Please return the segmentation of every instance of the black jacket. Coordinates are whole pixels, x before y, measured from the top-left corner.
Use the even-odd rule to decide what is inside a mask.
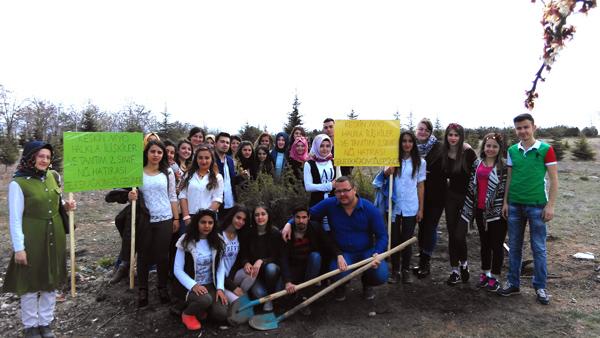
[[[343,253],[332,243],[331,238],[324,232],[320,224],[311,221],[308,225],[306,230],[305,237],[309,239],[311,253],[315,251],[320,253],[322,257],[334,257]],[[284,283],[292,281],[291,270],[290,257],[293,256],[294,246],[294,238],[295,224],[292,229],[291,239],[286,242],[283,248],[280,262],[281,264],[281,272]]]
[[[140,243],[140,237],[138,237],[150,222],[150,214],[148,209],[146,208],[142,191],[138,191],[138,199],[136,205],[136,243]],[[115,218],[115,225],[123,237],[124,231],[130,231],[131,221],[131,204],[128,204],[125,208],[120,211]],[[128,198],[128,194],[131,189],[116,189],[109,192],[105,197],[105,201],[109,203],[117,203],[124,204],[129,202]],[[136,251],[139,249],[138,244],[136,244]],[[129,259],[127,258],[122,258],[123,259]]]
[[[261,259],[263,262],[263,267],[272,262],[279,263],[283,242],[280,231],[273,227],[272,227],[270,232],[265,235],[268,236],[267,240],[266,257],[259,257],[258,252],[263,251],[258,248],[259,244],[257,240],[258,236],[256,229],[249,229],[249,235],[245,246],[241,247],[241,251],[242,257],[241,266],[243,266],[247,263],[254,264],[255,260]]]

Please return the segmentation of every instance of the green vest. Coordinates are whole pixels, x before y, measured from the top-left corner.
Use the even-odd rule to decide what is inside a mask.
[[[544,162],[547,153],[550,148],[548,144],[541,142],[538,149],[531,149],[526,152],[518,147],[518,144],[512,145],[508,150],[512,164],[512,172],[509,190],[508,202],[530,205],[543,205],[547,203],[546,186],[545,178],[547,169]]]
[[[59,212],[59,203],[61,203],[61,191],[51,171],[48,171],[45,181],[34,177],[18,177],[13,180],[20,185],[24,198],[24,207],[22,219],[22,228],[24,236],[25,251],[27,255],[28,266],[14,264],[14,254],[9,264],[3,287],[3,292],[11,292],[20,295],[31,292],[57,290],[66,280],[66,239],[63,224]]]

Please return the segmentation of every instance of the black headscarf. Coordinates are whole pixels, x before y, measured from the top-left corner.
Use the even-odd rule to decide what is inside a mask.
[[[21,160],[20,161],[16,171],[13,177],[45,177],[47,170],[42,171],[37,169],[35,166],[35,158],[40,149],[46,149],[50,150],[52,156],[53,152],[53,148],[51,144],[41,141],[29,141],[24,147]]]

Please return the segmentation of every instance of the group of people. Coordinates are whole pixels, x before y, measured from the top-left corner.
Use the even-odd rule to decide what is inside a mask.
[[[553,218],[558,184],[556,160],[552,147],[534,138],[535,124],[531,114],[521,114],[513,119],[519,142],[508,148],[502,135],[494,132],[484,136],[478,153],[465,142],[465,129],[455,122],[447,126],[443,140],[438,140],[428,119],[420,120],[415,132],[402,131],[398,144],[399,167],[385,167],[373,180],[378,195],[374,202],[360,197],[350,174],[352,168],[341,168],[342,175],[337,174],[334,165],[334,119],[325,119],[322,132],[309,142],[303,129],[297,126],[290,134],[278,133],[274,140],[265,132],[254,143],[222,132],[213,137],[195,126],[187,138],[176,143],[161,140],[153,133],[146,135],[143,158],[143,184],[139,189],[111,191],[106,200],[124,203],[137,200],[136,233],[138,307],[148,306],[148,276],[151,265],[156,264],[158,297],[161,303],[171,303],[173,298],[183,324],[190,330],[197,330],[208,315],[218,322],[226,320],[228,304],[245,294],[258,298],[278,290],[296,293],[296,285],[333,269],[342,270],[336,279],[348,275],[347,267],[366,258],[375,257],[369,270],[362,275],[364,298],[375,298],[373,287],[385,283],[411,283],[411,273],[422,279],[430,274],[430,261],[436,245],[438,223],[444,211],[449,238],[450,273],[447,283],[453,285],[470,280],[466,235],[470,223],[476,221],[481,241],[481,271],[477,285],[504,296],[518,294],[524,228],[529,223],[535,270],[533,282],[538,302],[549,304],[546,288],[546,222]],[[58,177],[48,168],[53,150],[49,144],[32,142],[26,146],[8,195],[11,236],[15,253],[7,272],[3,290],[21,295],[22,317],[26,335],[50,337],[54,309],[53,292],[65,278],[64,231],[59,209],[75,209],[75,202],[61,202]],[[236,187],[263,174],[271,175],[277,180],[290,170],[310,194],[307,204],[296,207],[285,225],[273,224],[267,200],[250,210],[237,202]],[[391,246],[395,246],[412,237],[418,224],[419,264],[411,270],[411,247],[391,257],[391,270],[376,257],[388,249],[388,235],[384,222],[388,206],[392,208]],[[129,204],[117,217],[116,223],[123,238],[119,265],[110,282],[116,283],[127,275],[129,268],[130,208]],[[508,231],[510,248],[508,282],[501,288],[500,277],[504,258],[503,244]],[[346,286],[336,288],[335,300],[345,300]],[[387,205],[388,184],[393,184],[391,206]],[[263,311],[273,311],[273,302],[265,302]],[[299,296],[306,297],[313,290],[302,290]],[[171,290],[167,289],[170,275],[173,281]],[[550,184],[546,192],[546,174]]]

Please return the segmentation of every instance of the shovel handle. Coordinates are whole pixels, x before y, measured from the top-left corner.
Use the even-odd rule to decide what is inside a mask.
[[[281,321],[291,316],[303,308],[309,305],[318,299],[322,296],[328,293],[340,285],[361,274],[367,270],[371,268],[370,264],[367,264],[332,284],[293,308],[283,314],[277,318],[277,321]],[[406,247],[418,241],[416,237],[412,237],[412,238],[389,250],[383,253],[378,255],[377,258],[382,261],[389,256],[404,249]],[[386,264],[384,261],[382,264]]]
[[[296,286],[296,291],[298,291],[317,283],[321,281],[336,275],[342,272],[340,269],[336,269],[314,278],[308,281],[306,281]],[[266,296],[252,302],[251,306],[265,303],[265,302],[274,300],[283,296],[288,295],[287,290],[282,290]],[[348,266],[346,271],[354,269],[369,263],[373,261],[374,257],[368,258]]]

